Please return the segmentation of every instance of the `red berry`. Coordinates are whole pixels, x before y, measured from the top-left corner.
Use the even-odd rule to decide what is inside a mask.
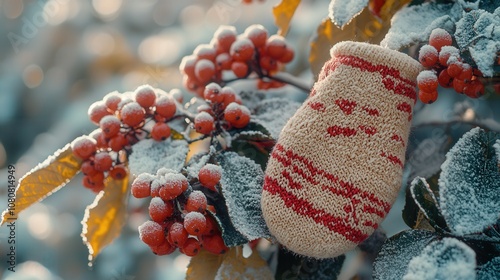
[[[187,239],[187,240],[182,248],[182,252],[186,255],[192,257],[198,254],[198,253],[200,249],[200,244],[198,240],[194,238],[191,237]]]
[[[432,92],[436,90],[438,86],[438,82],[436,74],[432,71],[428,70],[423,70],[425,71],[420,72],[418,76],[417,77],[417,84],[420,90],[427,92]]]
[[[127,175],[128,172],[127,171],[125,167],[121,166],[115,166],[110,170],[109,175],[112,178],[116,180],[120,180],[124,179]]]
[[[269,56],[261,56],[259,62],[260,66],[264,69],[271,72],[274,71],[276,71],[278,68],[278,62],[274,59]]]
[[[229,248],[225,245],[223,240],[221,236],[219,235],[213,235],[211,236],[203,236],[202,240],[203,248],[209,252],[215,254],[223,254],[229,250]]]
[[[169,136],[170,138],[171,130],[168,124],[157,122],[159,123],[155,123],[153,127],[151,132],[151,136],[154,140],[159,141],[161,141],[167,139]]]
[[[102,132],[106,138],[110,138],[115,136],[120,132],[121,122],[116,116],[112,115],[107,115],[102,118],[99,124],[100,128],[101,128]]]
[[[459,76],[462,73],[463,69],[462,63],[458,61],[454,61],[454,62],[449,63],[448,67],[446,71],[448,72],[449,76],[454,78]],[[471,73],[472,75],[472,70]]]
[[[217,30],[214,34],[214,38],[217,40],[218,46],[226,52],[228,52],[232,44],[236,41],[236,37],[237,33],[235,27],[222,25]]]
[[[211,217],[207,215],[205,216],[206,220],[206,225],[203,235],[212,235],[220,233],[217,222]],[[208,206],[212,206],[213,207],[212,205],[208,205]],[[216,211],[211,211],[214,212]]]
[[[91,160],[85,160],[82,164],[80,169],[84,175],[88,175],[91,176],[97,173],[99,171],[95,170],[93,161]]]
[[[438,51],[440,51],[442,47],[446,46],[450,46],[452,43],[452,38],[450,34],[445,30],[440,28],[435,28],[431,33],[429,39],[429,44],[434,47]]]
[[[248,72],[248,66],[246,63],[238,61],[234,61],[231,65],[231,69],[237,78],[243,78],[247,76]]]
[[[179,66],[179,70],[183,73],[189,77],[195,77],[195,67],[197,60],[198,60],[196,56],[192,55],[188,56],[183,57]]]
[[[465,81],[461,80],[457,78],[456,77],[453,81],[453,87],[457,93],[458,93],[462,94],[465,86]]]
[[[233,60],[238,61],[244,62],[249,60],[252,59],[254,52],[254,47],[253,42],[246,38],[239,38],[232,44],[230,50],[230,54]]]
[[[294,50],[291,48],[287,46],[284,52],[283,57],[282,55],[279,59],[280,62],[284,63],[288,63],[292,61],[294,57]]]
[[[178,247],[182,247],[184,245],[188,238],[188,233],[182,224],[178,222],[176,222],[172,224],[168,230],[168,236],[167,238],[170,243]]]
[[[221,92],[221,88],[218,84],[214,83],[209,83],[205,88],[203,96],[206,100],[210,101],[213,103],[219,103],[223,101],[223,96],[219,94]]]
[[[233,103],[229,104],[224,111],[224,117],[226,121],[227,121],[233,126],[237,128],[242,128],[246,126],[249,122],[250,118],[250,113],[248,109],[246,107],[233,102]]]
[[[439,85],[445,88],[451,88],[453,83],[453,79],[444,68],[440,73],[438,77],[438,79]]]
[[[277,35],[273,35],[268,38],[268,39],[265,46],[265,50],[268,55],[273,58],[279,60],[285,53],[287,49],[287,45],[285,39],[281,36]]]
[[[223,108],[221,109],[225,109],[230,103],[236,102],[237,98],[236,92],[230,87],[225,86],[227,87],[222,88],[220,94],[223,98]]]
[[[198,45],[192,53],[198,57],[198,59],[206,59],[211,61],[215,61],[216,53],[216,51],[214,47],[207,44],[200,44],[202,45]]]
[[[122,108],[120,113],[123,123],[131,127],[134,127],[142,123],[144,120],[146,112],[145,112],[144,108],[136,102],[132,102],[127,104]]]
[[[96,140],[96,145],[98,149],[101,148],[107,148],[108,146],[107,140],[103,133],[102,132],[101,128],[94,130],[89,136]]]
[[[147,85],[145,85],[138,87],[135,91],[135,99],[138,104],[144,108],[148,108],[154,105],[156,98],[156,94],[154,90],[151,86]]]
[[[167,119],[171,118],[175,115],[177,107],[172,97],[168,96],[161,96],[156,100],[155,107],[155,112],[161,116]]]
[[[188,186],[188,182],[186,178],[182,174],[174,173],[169,173],[164,176],[165,181],[159,191],[159,196],[164,200],[171,200],[177,197],[186,190]]]
[[[244,35],[253,43],[254,47],[258,48],[262,47],[266,44],[267,36],[268,38],[268,33],[265,27],[259,24],[254,24],[250,26],[244,31]]]
[[[87,159],[95,153],[97,148],[96,141],[96,140],[89,136],[81,136],[72,141],[71,146],[72,151],[74,155],[82,159]]]
[[[206,135],[210,134],[214,129],[214,118],[209,114],[205,112],[199,112],[195,117],[194,122],[194,126],[197,132]]]
[[[113,160],[109,154],[108,152],[98,152],[94,157],[94,168],[98,171],[105,172],[110,170],[113,164]]]
[[[162,244],[165,240],[165,236],[164,231],[161,225],[153,221],[147,221],[138,228],[139,234],[140,239],[145,243],[150,246],[158,246]]]
[[[464,86],[463,91],[464,94],[471,98],[478,98],[484,95],[484,85],[478,80],[474,80]]]
[[[108,141],[108,145],[113,151],[117,152],[121,150],[126,146],[129,144],[126,136],[122,134],[119,134],[113,137]]]
[[[141,173],[133,182],[131,188],[131,192],[134,197],[139,198],[143,198],[147,197],[151,195],[151,184],[154,178],[154,176],[150,174],[146,173]]]
[[[151,199],[150,204],[148,210],[149,210],[149,214],[152,220],[156,222],[160,223],[167,219],[167,218],[171,217],[174,212],[174,206],[172,202],[173,201],[164,201],[159,197],[155,197]]]
[[[220,53],[216,58],[216,66],[217,70],[227,70],[231,69],[232,58],[231,57],[228,53]]]
[[[165,240],[161,245],[155,246],[150,246],[151,249],[153,253],[160,256],[163,255],[168,255],[174,252],[175,250],[175,246],[172,246],[169,242]]]
[[[88,115],[90,119],[94,124],[99,125],[100,120],[105,116],[107,115],[111,115],[107,107],[103,101],[97,101],[90,106],[88,110]]]
[[[111,112],[115,112],[118,108],[118,104],[120,103],[122,99],[120,94],[116,91],[109,93],[103,98],[103,100],[106,106]]]
[[[423,45],[419,52],[419,60],[423,67],[433,67],[438,61],[438,51],[433,46],[427,45]]]
[[[419,93],[419,98],[422,102],[426,104],[430,104],[436,101],[438,96],[438,95],[437,91],[427,92],[420,90]]]
[[[443,66],[447,66],[449,61],[452,56],[454,58],[451,60],[458,60],[459,56],[459,50],[456,48],[452,46],[444,46],[439,53],[439,63]]]
[[[462,80],[466,80],[470,81],[472,79],[473,73],[472,67],[468,64],[467,63],[463,63],[462,66],[462,71],[458,77],[458,78]]]
[[[184,227],[189,234],[192,235],[198,235],[202,234],[205,230],[206,224],[206,219],[204,215],[199,212],[188,212],[184,218]]]
[[[214,191],[216,191],[215,187],[219,182],[221,178],[222,174],[222,169],[220,166],[212,164],[207,164],[201,168],[198,174],[198,177],[201,184],[205,187]]]
[[[186,204],[184,208],[189,212],[193,212],[194,211],[202,213],[204,213],[206,209],[207,205],[207,199],[204,193],[200,191],[197,190],[190,193],[186,202]]]
[[[208,82],[208,81],[212,80],[215,74],[215,66],[213,62],[209,60],[205,59],[201,59],[196,63],[195,68],[195,76],[198,80],[199,82],[204,83]]]

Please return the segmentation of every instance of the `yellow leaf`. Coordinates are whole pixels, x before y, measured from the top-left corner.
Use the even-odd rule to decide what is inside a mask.
[[[275,23],[279,29],[278,31],[278,35],[285,36],[287,33],[289,28],[290,22],[297,8],[301,1],[302,0],[282,0],[279,4],[273,7],[273,12]]]
[[[366,7],[361,13],[341,29],[334,25],[328,17],[324,19],[320,25],[319,25],[311,43],[311,48],[309,58],[311,69],[315,77],[317,77],[324,63],[330,59],[330,49],[337,43],[343,41],[356,41],[367,42],[377,44],[384,38],[390,26],[390,22],[381,22],[372,15]]]
[[[386,0],[380,11],[380,18],[384,21],[389,21],[395,13],[412,0]]]
[[[106,178],[104,190],[97,195],[93,203],[86,208],[84,217],[82,222],[83,226],[82,237],[84,242],[87,246],[89,251],[89,266],[94,258],[100,253],[103,248],[112,242],[115,238],[119,236],[122,228],[125,223],[128,197],[129,192],[128,179],[127,175],[123,180],[115,180],[110,177]]]
[[[213,279],[215,279],[218,270],[223,261],[227,254],[219,255],[213,254],[205,250],[201,250],[196,256],[192,257],[189,264],[187,268],[186,276],[185,280]]]
[[[243,256],[241,247],[233,247],[226,255],[217,273],[216,279],[229,280],[238,279],[259,280],[274,279],[273,273],[266,262],[260,256],[259,254],[255,249],[248,258],[244,258]]]
[[[33,204],[42,200],[53,193],[57,191],[68,183],[80,170],[81,160],[74,156],[69,144],[57,151],[52,155],[21,178],[15,191],[15,205],[14,209],[6,209],[2,214],[2,221],[0,225],[9,219],[16,219],[19,213]]]

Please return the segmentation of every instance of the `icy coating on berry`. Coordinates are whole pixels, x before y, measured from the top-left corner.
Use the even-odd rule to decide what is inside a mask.
[[[447,40],[451,41],[451,35],[445,30],[441,28],[437,28],[433,30],[432,31],[430,35],[430,39],[436,39]]]
[[[198,190],[196,190],[192,192],[191,193],[189,196],[189,200],[192,200],[197,202],[198,203],[202,203],[207,201],[207,199],[204,193]]]
[[[230,54],[232,55],[236,52],[238,52],[244,49],[246,49],[253,48],[254,46],[252,42],[247,38],[238,38],[231,46],[230,50]]]
[[[139,235],[140,239],[143,240],[146,238],[147,240],[148,236],[150,239],[152,235],[157,233],[163,231],[161,225],[153,221],[146,221],[146,222],[138,227]],[[159,244],[161,240],[157,240]]]
[[[198,113],[195,117],[195,123],[200,122],[213,122],[214,120],[214,118],[208,113],[203,111],[203,112]]]
[[[133,182],[133,184],[150,184],[155,178],[155,176],[151,174],[147,173],[142,173],[138,175]]]
[[[99,122],[101,128],[108,127],[116,125],[120,126],[121,124],[121,122],[116,116],[112,115],[108,115],[106,116],[105,116],[101,119],[100,124]]]
[[[204,215],[199,212],[196,212],[195,211],[187,213],[184,219],[184,223],[186,224],[195,223],[200,223],[204,224],[206,221],[206,219]]]
[[[187,180],[182,174],[178,173],[169,173],[164,176],[165,180],[165,182],[167,182],[171,184],[180,185],[187,182]]]
[[[286,47],[286,43],[284,38],[282,36],[278,35],[273,35],[269,37],[267,42],[266,45],[269,46],[274,46],[281,47],[285,48]]]
[[[219,165],[209,164],[211,163],[207,164],[206,164],[202,169],[209,172],[212,176],[219,176],[219,178],[222,174],[222,169]]]
[[[433,46],[427,45],[423,45],[425,46],[422,46],[419,52],[419,56],[423,56],[436,55],[436,56],[438,55],[438,51]]]
[[[446,46],[442,47],[439,53],[439,56],[442,57],[448,57],[448,59],[446,63],[449,64],[451,58],[454,57],[458,58],[460,56],[459,51],[456,47],[450,46]]]
[[[203,71],[207,69],[214,70],[215,68],[214,63],[211,61],[207,59],[201,59],[196,63],[195,70],[197,72]]]
[[[166,207],[166,203],[159,197],[153,197],[150,202],[149,209],[154,211],[163,212]]]
[[[214,34],[214,38],[217,38],[218,40],[222,40],[226,38],[236,36],[237,34],[236,28],[234,26],[222,25],[221,24]]]
[[[172,97],[168,96],[160,96],[156,101],[156,106],[158,106],[165,107],[170,105],[173,104],[175,105],[175,102]]]
[[[226,108],[225,110],[226,114],[228,112],[236,112],[242,110],[242,106],[235,102],[230,103]]]
[[[215,49],[211,46],[208,44],[201,44],[197,46],[193,52],[193,54],[194,54],[200,57],[215,57],[216,53]]]
[[[131,102],[127,104],[122,108],[121,113],[122,118],[126,118],[132,115],[139,115],[144,113],[144,109],[137,103],[135,102]]]
[[[425,70],[421,72],[420,72],[418,76],[417,77],[417,83],[421,83],[431,81],[437,81],[437,77],[435,73],[433,71],[429,70]]]
[[[73,150],[78,149],[90,149],[93,147],[95,147],[96,141],[96,140],[89,136],[85,135],[78,137],[71,142],[71,149]]]

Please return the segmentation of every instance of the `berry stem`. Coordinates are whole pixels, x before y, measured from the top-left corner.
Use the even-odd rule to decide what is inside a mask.
[[[312,86],[306,82],[301,80],[294,76],[288,73],[284,72],[280,72],[273,75],[266,75],[262,76],[273,80],[291,85],[298,88],[307,93],[311,92]]]

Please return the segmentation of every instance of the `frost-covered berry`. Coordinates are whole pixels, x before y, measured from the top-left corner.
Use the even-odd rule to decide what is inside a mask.
[[[159,191],[159,196],[164,200],[171,200],[176,198],[188,188],[188,182],[186,178],[182,174],[176,173],[169,173],[164,176],[165,182],[161,187]]]
[[[214,119],[211,115],[206,112],[200,112],[195,116],[194,123],[195,130],[199,133],[206,135],[210,134],[214,129]]]
[[[196,63],[195,68],[195,76],[198,80],[199,82],[204,83],[205,83],[211,80],[215,74],[215,66],[213,62],[209,60],[205,59],[201,59]]]
[[[175,115],[177,107],[176,106],[175,102],[172,97],[168,96],[161,96],[156,100],[155,107],[155,112],[159,115],[167,119],[171,118]]]
[[[203,248],[209,252],[215,254],[223,254],[229,250],[229,249],[225,244],[221,236],[216,234],[216,235],[207,236],[203,236],[202,240]]]
[[[448,62],[450,59],[450,57],[454,57],[452,58],[457,59],[460,57],[458,49],[452,46],[444,46],[439,53],[439,63],[443,66],[448,66]]]
[[[419,52],[419,56],[418,58],[423,67],[432,67],[438,62],[439,54],[438,56],[438,51],[433,46],[429,45],[423,45]]]
[[[144,121],[145,115],[146,113],[143,107],[136,102],[131,102],[127,104],[122,108],[120,113],[123,123],[131,127],[134,127],[138,125]]]
[[[435,28],[431,33],[429,39],[429,44],[434,47],[435,47],[437,51],[440,51],[442,47],[446,46],[450,46],[452,43],[452,38],[450,34],[445,30],[440,28]]]
[[[147,197],[151,195],[151,184],[155,177],[152,175],[148,173],[141,173],[133,182],[131,188],[131,192],[134,197],[139,198],[143,198]]]
[[[190,77],[195,77],[195,66],[198,60],[196,56],[192,55],[187,56],[183,57],[179,66],[179,70],[183,73]]]
[[[187,240],[189,235],[182,223],[176,222],[172,224],[168,230],[168,234],[167,238],[170,243],[170,244],[174,245],[178,247],[182,247]]]
[[[207,199],[204,193],[200,191],[196,190],[189,194],[186,204],[184,208],[189,212],[193,212],[194,211],[202,213],[206,211],[207,205]]]
[[[287,48],[287,45],[285,39],[281,36],[277,35],[273,35],[268,38],[268,39],[265,46],[265,50],[268,55],[273,58],[279,60],[284,54]]]
[[[186,230],[190,235],[198,235],[203,233],[205,229],[206,225],[206,219],[204,215],[198,212],[193,211],[186,214],[184,218],[184,227]]]
[[[122,99],[120,94],[116,91],[109,93],[105,96],[104,96],[103,100],[106,106],[111,112],[115,112],[118,108],[118,104],[120,103]]]
[[[216,53],[216,51],[213,46],[212,46],[208,44],[200,44],[202,45],[198,45],[192,53],[198,57],[198,59],[206,59],[211,61],[215,61]]]
[[[239,38],[232,44],[230,50],[230,54],[233,60],[238,61],[244,62],[249,60],[252,59],[254,52],[255,48],[251,40],[250,40],[246,38]]]
[[[198,177],[201,184],[205,187],[214,191],[216,191],[215,187],[219,182],[221,178],[222,174],[222,169],[220,166],[212,164],[207,164],[201,168],[198,174]]]
[[[420,90],[427,92],[431,92],[436,90],[438,86],[438,82],[436,74],[433,71],[427,70],[420,72],[418,76],[417,77],[417,84]]]
[[[159,223],[163,222],[167,218],[171,217],[174,212],[174,206],[172,202],[173,201],[164,201],[159,197],[155,197],[151,199],[150,204],[148,209],[149,213],[150,216],[152,220]]]
[[[182,252],[186,255],[192,257],[196,255],[197,255],[200,250],[201,247],[199,241],[196,239],[192,237],[189,237],[182,248]]]
[[[268,37],[268,33],[267,29],[263,26],[259,24],[253,24],[246,28],[244,32],[245,37],[247,37],[253,44],[256,48],[259,48],[264,46]]]
[[[125,167],[121,166],[114,166],[109,172],[109,176],[114,179],[116,180],[120,180],[124,179],[127,175],[127,171]]]
[[[138,104],[144,108],[148,108],[154,105],[156,98],[156,94],[154,90],[151,86],[147,85],[142,85],[135,90],[135,99]]]
[[[88,111],[88,115],[90,119],[94,124],[99,125],[100,120],[105,116],[107,115],[111,115],[111,113],[108,109],[106,105],[103,101],[98,101],[94,103],[89,107]]]
[[[87,159],[95,153],[97,148],[96,141],[96,140],[89,136],[84,135],[86,136],[81,136],[72,141],[71,145],[70,146],[74,155],[82,159]]]
[[[161,141],[167,139],[169,136],[170,138],[171,130],[168,124],[159,122],[160,123],[155,123],[153,127],[151,132],[151,136],[154,140],[159,141]]]
[[[108,152],[99,152],[95,154],[94,159],[94,168],[98,171],[105,172],[110,170],[113,165],[113,160],[111,156],[110,156]]]
[[[145,243],[150,246],[158,246],[162,244],[165,240],[165,236],[163,228],[161,225],[153,221],[146,221],[145,223],[138,227],[139,235],[140,239]]]
[[[120,132],[121,122],[116,116],[112,115],[107,115],[102,118],[99,123],[100,129],[101,127],[102,132],[106,138],[110,138],[115,136]]]
[[[203,96],[205,99],[214,103],[219,103],[223,101],[223,97],[220,93],[222,89],[218,84],[215,83],[211,83],[207,85],[204,90]]]
[[[228,52],[231,46],[236,40],[237,32],[236,33],[236,28],[233,26],[221,25],[216,31],[214,34],[214,40],[215,38],[218,46],[218,47],[222,49],[223,51]]]
[[[429,92],[425,92],[427,91],[420,90],[419,93],[419,98],[421,101],[422,102],[426,104],[430,104],[436,101],[438,97],[438,94],[436,90]]]
[[[247,64],[243,62],[239,61],[234,61],[231,65],[231,69],[234,74],[237,78],[243,78],[247,76],[249,69]]]
[[[246,126],[249,122],[250,120],[250,112],[246,106],[240,105],[235,102],[234,102],[230,104],[229,104],[224,111],[224,119],[228,122],[233,126],[237,128],[242,128]]]

